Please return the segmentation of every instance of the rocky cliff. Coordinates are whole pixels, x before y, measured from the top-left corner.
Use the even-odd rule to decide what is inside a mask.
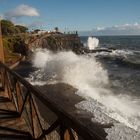
[[[38,36],[39,37],[35,37],[31,39],[28,46],[29,50],[33,50],[37,48],[46,48],[53,51],[67,50],[71,50],[77,52],[78,54],[78,52],[83,45],[82,44],[80,40],[80,36],[79,38],[77,34],[69,34],[53,33],[46,33],[46,34]]]

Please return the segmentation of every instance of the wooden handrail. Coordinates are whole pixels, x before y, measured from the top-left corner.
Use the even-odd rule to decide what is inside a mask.
[[[69,114],[63,109],[59,107],[58,106],[57,104],[45,96],[44,95],[40,90],[33,86],[19,75],[15,72],[8,68],[7,66],[0,62],[0,70],[3,69],[14,78],[15,85],[18,91],[15,92],[19,92],[19,90],[20,90],[17,84],[17,82],[23,84],[21,85],[27,88],[28,90],[22,98],[20,96],[20,99],[21,103],[23,100],[23,102],[20,107],[20,113],[22,114],[23,109],[25,105],[25,101],[26,103],[28,99],[29,101],[31,106],[31,112],[32,116],[36,115],[37,116],[36,118],[39,123],[41,126],[40,121],[36,110],[36,106],[34,104],[35,100],[32,98],[36,97],[39,100],[48,108],[54,113],[55,113],[58,119],[52,124],[48,130],[44,130],[43,128],[40,128],[42,132],[43,133],[39,136],[38,137],[34,137],[35,135],[34,133],[33,135],[34,138],[39,139],[46,135],[52,131],[57,127],[60,126],[61,130],[60,136],[62,140],[64,137],[65,132],[69,133],[69,135],[72,135],[72,133],[71,129],[75,131],[77,135],[78,135],[83,138],[81,139],[90,140],[101,140],[105,139],[103,138],[98,134],[96,132],[92,131],[84,125],[77,119],[73,117],[73,116]],[[18,97],[19,96],[21,95],[19,93]],[[18,98],[19,100],[19,97],[16,98]],[[34,132],[34,130],[32,131]]]

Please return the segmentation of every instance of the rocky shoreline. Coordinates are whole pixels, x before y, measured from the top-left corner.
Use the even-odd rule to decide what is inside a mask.
[[[70,50],[76,53],[77,54],[93,53],[105,51],[103,52],[112,52],[113,49],[109,48],[111,49],[105,49],[101,48],[103,49],[97,48],[99,49],[89,50],[88,48],[84,47],[83,43],[81,41],[80,36],[79,38],[78,34],[70,34],[54,33],[46,33],[42,35],[41,35],[36,38],[30,40],[28,44],[28,53],[33,51],[38,48],[45,48],[54,52],[63,51],[68,51]]]

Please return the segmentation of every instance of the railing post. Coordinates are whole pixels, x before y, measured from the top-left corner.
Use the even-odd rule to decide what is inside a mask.
[[[39,119],[38,112],[36,108],[35,101],[33,98],[33,97],[30,93],[29,98],[30,106],[31,120],[32,126],[31,124],[32,128],[33,137],[36,138],[40,137],[43,132],[43,129],[41,123]]]
[[[4,74],[4,81],[5,79],[4,91],[5,97],[7,97],[10,101],[12,98],[11,88],[10,85],[11,87],[10,82],[9,75],[7,71],[5,69]]]
[[[61,140],[77,140],[79,139],[75,139],[75,138],[70,128],[65,128],[65,126],[61,125],[60,128],[60,134]]]
[[[15,84],[16,92],[16,97],[17,95],[16,99],[17,98],[18,112],[21,113],[23,102],[23,100],[21,90],[20,84],[17,80]]]
[[[0,61],[4,63],[5,62],[4,57],[4,51],[2,37],[2,31],[1,22],[1,18],[0,20]]]
[[[3,92],[4,97],[9,99],[10,101],[11,99],[11,94],[10,91],[11,93],[10,87],[10,83],[9,82],[11,81],[8,81],[8,74],[6,70],[6,69],[1,66],[0,67],[0,77],[1,89]],[[0,63],[1,63],[1,62],[0,61]]]

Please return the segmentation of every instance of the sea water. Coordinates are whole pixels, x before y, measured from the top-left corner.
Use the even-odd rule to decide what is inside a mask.
[[[113,140],[127,139],[138,140],[140,139],[140,75],[140,37],[136,36],[123,36],[111,37],[97,37],[99,42],[94,43],[93,38],[80,37],[84,44],[89,44],[98,46],[100,48],[105,48],[112,49],[112,52],[104,52],[89,54],[81,55],[77,55],[71,51],[54,53],[44,49],[40,49],[36,50],[33,60],[33,66],[39,69],[30,75],[30,81],[36,84],[54,84],[58,82],[62,82],[67,83],[78,89],[78,91],[76,94],[85,98],[85,100],[75,105],[78,108],[83,109],[89,111],[95,115],[94,118],[91,118],[91,121],[97,121],[100,123],[109,123],[113,121],[116,124],[110,129],[105,130],[108,134],[108,139]],[[102,113],[107,115],[113,120],[109,119],[102,115]],[[119,121],[121,123],[117,123],[112,120]],[[95,46],[90,46],[90,48],[95,48]],[[133,128],[133,132],[131,131]]]

